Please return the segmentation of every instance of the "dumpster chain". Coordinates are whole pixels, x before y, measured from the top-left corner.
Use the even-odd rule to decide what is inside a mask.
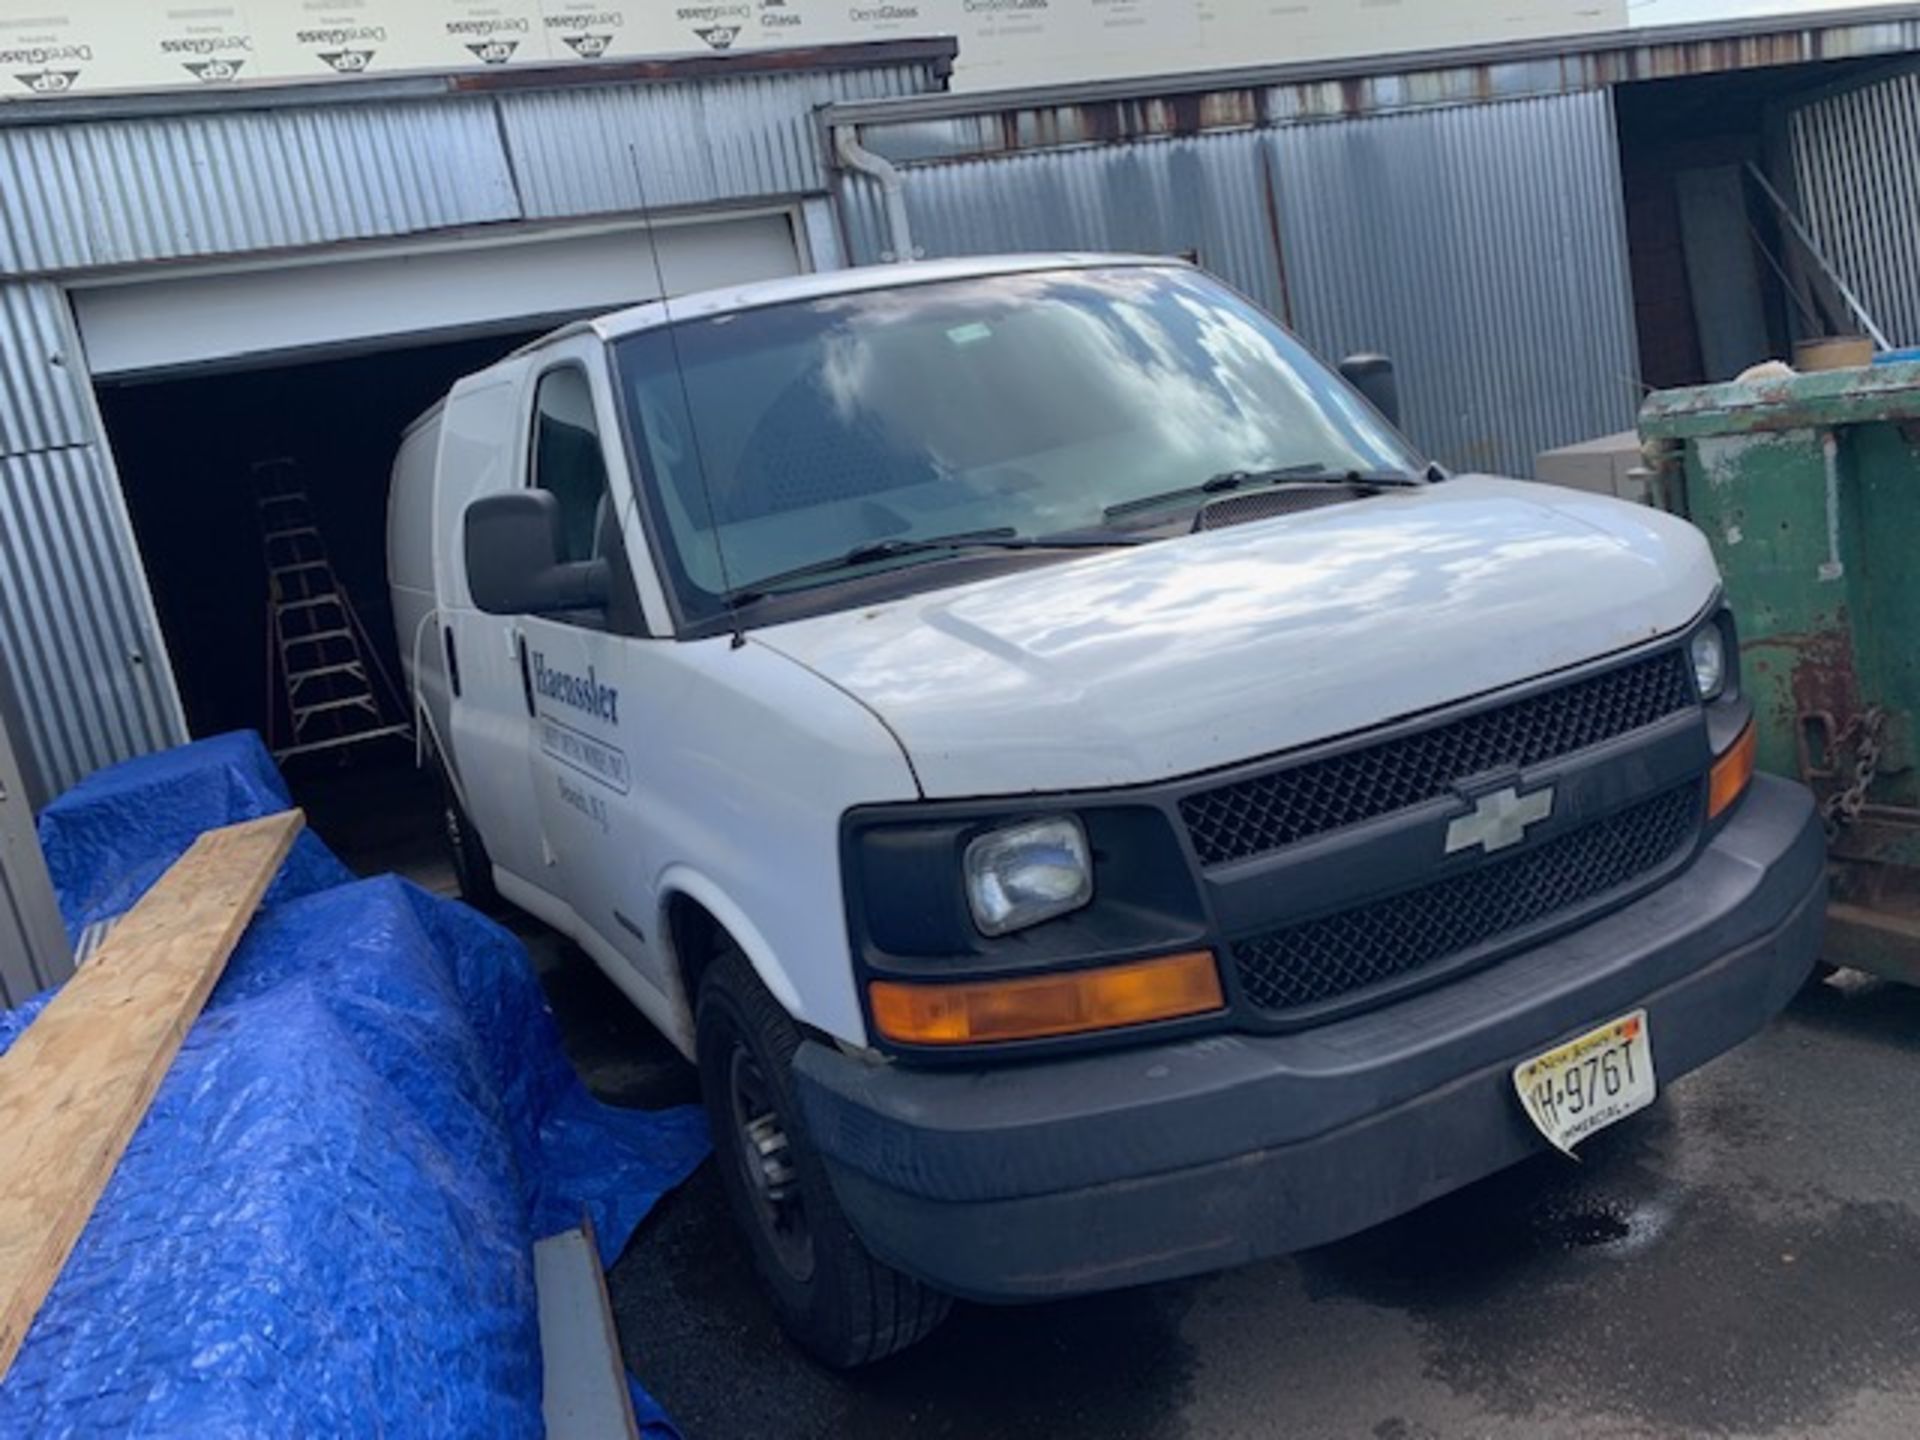
[[[1842,828],[1855,822],[1864,809],[1868,790],[1874,781],[1881,756],[1880,744],[1887,717],[1884,707],[1874,705],[1855,715],[1835,738],[1835,750],[1842,748],[1858,735],[1852,782],[1829,796],[1823,807],[1823,817],[1829,838],[1834,838]]]

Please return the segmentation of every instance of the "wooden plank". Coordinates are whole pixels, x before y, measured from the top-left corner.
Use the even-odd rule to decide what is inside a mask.
[[[305,819],[292,810],[204,834],[115,926],[106,941],[0,1060],[0,1132],[8,1152],[0,1170],[0,1379],[5,1374],[155,1092]]]

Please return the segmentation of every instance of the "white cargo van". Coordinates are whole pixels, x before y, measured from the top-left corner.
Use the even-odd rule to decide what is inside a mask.
[[[1567,1150],[1766,1023],[1814,964],[1824,900],[1822,831],[1801,788],[1752,773],[1750,710],[1708,546],[1684,522],[1608,499],[1431,468],[1396,431],[1386,365],[1328,371],[1268,316],[1193,268],[1157,260],[1050,256],[853,270],[699,296],[571,326],[462,382],[405,436],[391,491],[390,566],[402,651],[439,767],[460,881],[476,899],[497,893],[571,935],[699,1068],[728,1194],[782,1318],[830,1363],[872,1360],[924,1335],[954,1295],[1012,1301],[1106,1289],[1217,1268],[1342,1237],[1553,1145]]]

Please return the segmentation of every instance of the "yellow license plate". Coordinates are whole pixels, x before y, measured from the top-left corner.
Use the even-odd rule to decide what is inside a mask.
[[[1569,1155],[1581,1141],[1653,1103],[1657,1092],[1646,1011],[1635,1011],[1515,1067],[1512,1080],[1526,1114],[1547,1140]]]

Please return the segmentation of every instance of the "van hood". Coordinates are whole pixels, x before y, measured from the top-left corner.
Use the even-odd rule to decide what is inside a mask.
[[[1488,477],[1468,477],[1271,520],[1112,552],[754,631],[752,639],[789,657],[868,706],[898,737],[928,799],[1119,787],[1192,774],[1366,729],[1619,651],[1686,627],[1712,600],[1719,581],[1705,538],[1683,520],[1602,497]]]

